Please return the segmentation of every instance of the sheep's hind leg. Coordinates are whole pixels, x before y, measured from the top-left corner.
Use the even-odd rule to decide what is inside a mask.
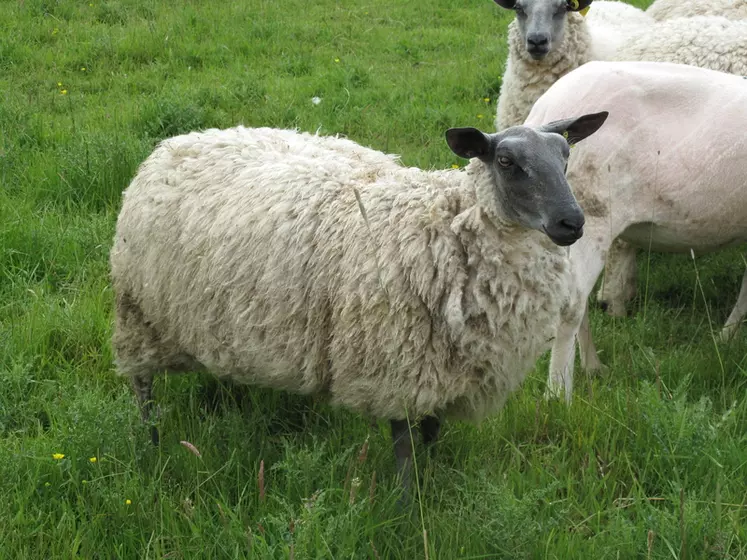
[[[411,477],[413,457],[413,442],[411,429],[407,420],[391,420],[392,437],[397,467],[397,472],[403,488],[402,504],[410,501]]]
[[[737,301],[720,334],[722,342],[728,342],[736,333],[742,321],[747,313],[747,271],[745,271]]]
[[[431,447],[437,442],[440,434],[441,423],[439,417],[428,415],[421,420],[419,425],[422,439],[424,445]]]
[[[433,457],[435,452],[435,444],[439,438],[441,427],[441,422],[439,418],[431,415],[428,415],[421,419],[419,425],[422,441],[429,453],[430,457]]]
[[[159,433],[157,427],[151,423],[151,414],[153,407],[152,391],[153,379],[153,375],[134,375],[131,379],[133,390],[137,398],[141,413],[141,418],[145,424],[151,424],[151,439],[154,445],[158,446],[160,441]]]

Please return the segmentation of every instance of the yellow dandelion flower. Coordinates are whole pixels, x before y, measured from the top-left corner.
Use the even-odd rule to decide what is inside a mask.
[[[487,97],[483,99],[486,103],[490,102],[490,98]]]
[[[452,164],[452,169],[458,169],[459,167],[459,165],[457,164]]]
[[[482,119],[483,117],[483,115],[482,114],[478,114],[477,117],[478,119]]]
[[[54,460],[60,460],[64,458],[65,456],[64,454],[60,453],[54,453],[52,456]]]
[[[89,462],[94,463],[98,462],[97,461],[97,457],[94,456],[89,458]]]
[[[62,85],[61,81],[60,83],[59,81],[57,84],[58,87],[61,87]]]
[[[61,91],[60,89],[60,93],[61,95],[65,95],[67,94],[67,90],[66,89],[62,89]]]
[[[340,59],[338,58],[336,58],[334,59],[335,63],[339,63],[340,61]]]
[[[81,67],[81,71],[86,71],[86,67]]]
[[[130,499],[126,499],[125,502],[126,505],[131,505],[131,503],[132,503]]]

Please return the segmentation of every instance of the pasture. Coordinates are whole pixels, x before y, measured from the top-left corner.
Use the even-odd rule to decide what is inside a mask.
[[[220,383],[203,374],[157,378],[154,395],[161,408],[161,446],[152,447],[128,383],[114,374],[110,342],[113,298],[108,275],[108,255],[122,191],[158,140],[190,130],[237,125],[288,127],[342,134],[362,144],[402,156],[403,163],[428,168],[466,164],[447,148],[443,132],[450,126],[475,126],[491,133],[506,52],[506,28],[513,15],[488,0],[225,1],[187,0],[0,0],[0,482],[0,558],[396,558],[409,559],[546,558],[747,559],[747,325],[727,344],[715,337],[735,302],[745,263],[739,249],[707,256],[639,254],[639,290],[629,319],[614,319],[594,308],[590,323],[607,372],[589,378],[578,369],[573,405],[543,399],[548,363],[546,356],[501,413],[478,426],[447,421],[434,457],[418,454],[419,499],[403,511],[396,506],[398,491],[389,427],[308,398]]]

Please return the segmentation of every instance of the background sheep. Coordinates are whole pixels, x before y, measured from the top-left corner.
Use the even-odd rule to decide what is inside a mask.
[[[186,371],[199,367],[242,383],[326,396],[332,404],[391,421],[398,467],[409,486],[410,433],[406,419],[426,416],[421,428],[424,441],[436,439],[440,416],[478,420],[502,405],[550,344],[559,315],[578,309],[565,248],[582,236],[584,217],[563,174],[570,148],[560,132],[576,143],[598,129],[607,117],[605,112],[537,127],[518,127],[488,136],[473,128],[449,129],[445,138],[455,154],[472,160],[465,171],[424,171],[392,165],[393,158],[344,141],[284,130],[235,128],[183,135],[162,142],[141,167],[125,193],[110,258],[117,313],[113,345],[118,373],[130,377],[146,420],[149,414],[153,374],[163,370]]]
[[[563,77],[536,103],[527,121],[528,125],[560,118],[579,110],[592,111],[600,107],[613,106],[615,110],[601,132],[572,152],[568,167],[568,177],[581,204],[586,210],[586,235],[569,251],[582,298],[587,297],[604,265],[606,251],[617,236],[634,245],[660,251],[706,253],[747,241],[747,184],[745,180],[745,161],[747,157],[747,82],[741,77],[686,65],[650,62],[592,62]],[[564,389],[567,401],[571,399],[575,340],[580,325],[567,314],[561,320],[552,354],[548,390],[553,395]],[[747,284],[743,282],[740,301],[732,315],[747,313]],[[585,357],[583,332],[580,337],[582,361]]]
[[[732,21],[723,17],[707,16],[698,16],[691,18],[682,18],[667,20],[656,24],[648,31],[633,37],[617,53],[614,60],[642,60],[686,64],[739,75],[747,75],[747,21]],[[597,299],[602,307],[612,316],[622,316],[626,315],[626,303],[633,298],[636,292],[636,282],[637,272],[635,248],[619,239],[610,248],[603,282],[597,294]],[[738,313],[729,317],[721,336],[725,341],[734,333],[738,325],[735,321]]]
[[[497,130],[510,126],[522,124],[528,115],[533,104],[555,81],[568,72],[591,60],[605,60],[614,56],[620,46],[633,34],[653,23],[652,19],[641,10],[626,3],[613,1],[595,1],[585,18],[578,11],[590,7],[592,0],[583,0],[575,7],[564,0],[494,0],[503,8],[516,11],[516,17],[508,26],[508,55],[497,105],[495,124]]]
[[[689,17],[703,15],[714,15],[727,17],[730,19],[747,19],[747,0],[710,0],[706,2],[697,0],[657,0],[650,5],[645,12],[657,21],[682,17]]]

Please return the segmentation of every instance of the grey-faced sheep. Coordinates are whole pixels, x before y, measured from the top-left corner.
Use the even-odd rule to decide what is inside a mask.
[[[571,152],[567,174],[586,216],[585,236],[569,250],[583,307],[603,267],[610,244],[618,237],[633,246],[658,251],[703,254],[747,242],[747,81],[743,77],[685,65],[651,62],[591,62],[564,76],[538,100],[526,122],[530,125],[602,107],[616,108],[600,132]],[[549,395],[557,395],[563,390],[567,401],[571,400],[576,334],[580,342],[582,363],[598,360],[585,319],[569,312],[562,317],[552,352],[548,384]],[[740,321],[747,312],[747,282],[743,281],[738,303],[729,321]]]
[[[508,26],[508,54],[497,105],[495,124],[496,130],[522,124],[528,115],[534,102],[560,77],[591,60],[605,60],[614,57],[617,51],[632,35],[653,24],[653,19],[641,10],[624,2],[597,0],[557,0],[494,0],[499,6],[516,12],[516,17]],[[588,15],[580,15],[588,9]]]
[[[582,237],[584,217],[563,174],[571,142],[579,142],[603,126],[606,111],[531,128],[520,126],[489,135],[472,128],[448,129],[445,141],[456,155],[471,159],[465,170],[426,171],[400,166],[392,157],[341,139],[267,128],[238,128],[190,133],[163,141],[145,161],[124,194],[110,259],[116,305],[113,344],[117,373],[130,378],[146,421],[151,407],[153,376],[159,372],[203,369],[236,382],[326,397],[330,404],[391,421],[397,464],[406,488],[409,484],[411,436],[406,419],[424,418],[423,440],[436,439],[440,417],[478,420],[501,406],[551,344],[558,318],[577,309],[566,246]]]

